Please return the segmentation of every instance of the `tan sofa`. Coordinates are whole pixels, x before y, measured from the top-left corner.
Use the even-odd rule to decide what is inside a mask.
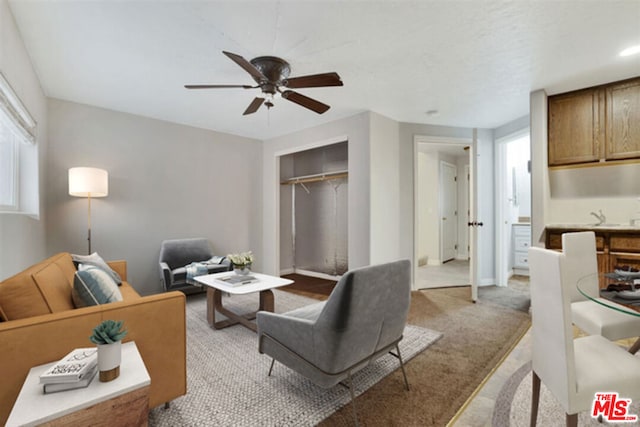
[[[120,288],[124,301],[75,309],[71,294],[75,270],[70,253],[61,253],[47,259],[0,283],[0,392],[0,425],[4,425],[30,368],[38,365],[57,360],[74,348],[93,346],[88,338],[95,326],[105,319],[123,320],[128,332],[124,342],[135,341],[151,378],[149,406],[154,407],[186,394],[186,336],[185,295],[178,291],[142,297],[126,281],[126,261],[115,261],[108,264],[124,279]]]

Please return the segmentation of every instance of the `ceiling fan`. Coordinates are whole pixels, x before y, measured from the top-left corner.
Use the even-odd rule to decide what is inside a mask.
[[[260,88],[263,96],[255,97],[242,115],[247,115],[256,112],[263,103],[269,108],[273,107],[274,96],[279,93],[283,98],[320,114],[326,112],[331,106],[289,89],[336,86],[344,86],[338,73],[333,72],[289,78],[290,66],[286,61],[278,57],[268,56],[257,57],[249,61],[239,55],[229,52],[223,51],[224,54],[250,74],[257,84],[253,86],[249,85],[184,85],[188,89],[231,88],[238,88],[249,89]]]

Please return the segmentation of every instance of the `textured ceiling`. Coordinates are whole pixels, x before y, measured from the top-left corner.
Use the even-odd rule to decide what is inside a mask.
[[[554,93],[640,75],[640,56],[621,58],[616,54],[625,47],[640,43],[640,1],[310,1],[91,1],[9,0],[10,7],[47,96],[263,140],[369,110],[399,121],[469,127],[494,128],[529,113],[529,92],[542,88]],[[291,64],[292,76],[335,71],[343,78],[344,87],[301,89],[297,91],[331,105],[329,112],[320,115],[278,98],[270,111],[263,107],[250,117],[241,114],[260,90],[226,89],[190,91],[183,88],[183,84],[253,84],[251,76],[221,53],[225,50],[250,58],[265,55],[281,56]],[[431,109],[440,111],[436,116],[424,114]]]

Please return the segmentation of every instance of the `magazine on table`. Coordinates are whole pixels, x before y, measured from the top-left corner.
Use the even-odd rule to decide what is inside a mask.
[[[98,370],[97,365],[94,365],[87,374],[84,375],[83,378],[77,381],[69,382],[51,383],[43,384],[43,390],[45,394],[63,391],[80,388],[84,388],[88,386],[96,375]]]
[[[256,283],[260,280],[254,276],[250,275],[230,275],[232,276],[223,277],[216,280],[228,285],[233,286],[238,286],[252,283]]]
[[[89,348],[81,348],[75,349],[69,353],[40,375],[40,383],[45,384],[77,382],[86,378],[93,371],[94,375],[97,364],[97,348],[91,347]]]

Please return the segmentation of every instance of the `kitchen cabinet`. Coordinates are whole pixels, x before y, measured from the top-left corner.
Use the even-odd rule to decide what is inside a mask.
[[[619,229],[613,228],[602,228],[594,230],[594,228],[566,227],[546,227],[546,242],[545,246],[549,249],[562,250],[562,234],[566,232],[587,231],[594,231],[596,235],[596,246],[598,265],[598,272],[603,273],[610,272],[614,270],[616,266],[621,266],[628,265],[636,268],[640,268],[640,228]],[[606,287],[605,281],[601,281],[600,286]]]
[[[640,77],[610,84],[552,96],[548,97],[548,156],[549,166],[596,163],[629,159],[640,159]]]
[[[605,135],[606,159],[640,158],[640,78],[608,86],[606,90],[606,131]]]

